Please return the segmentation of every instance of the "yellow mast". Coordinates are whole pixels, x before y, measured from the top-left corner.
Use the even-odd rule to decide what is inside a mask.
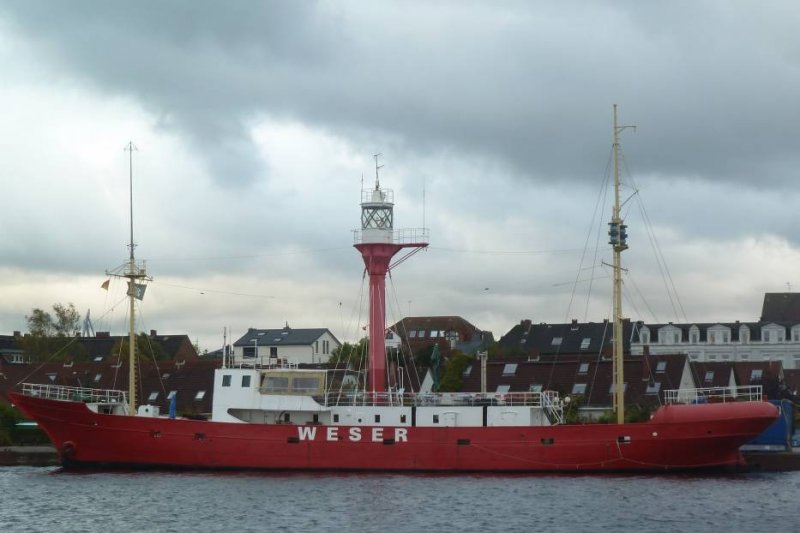
[[[143,295],[140,291],[141,284],[136,281],[148,280],[144,263],[137,265],[134,252],[135,247],[133,235],[133,200],[132,177],[132,153],[136,148],[131,141],[125,148],[129,153],[130,216],[130,253],[126,272],[121,276],[128,279],[129,317],[129,388],[128,392],[129,402],[128,415],[136,416],[136,367],[135,363],[136,347],[135,324],[135,298],[142,299]]]
[[[613,149],[614,171],[614,203],[609,231],[610,243],[613,248],[613,347],[614,351],[613,364],[613,382],[615,386],[615,392],[613,400],[613,406],[617,416],[617,423],[624,424],[624,392],[625,388],[623,364],[623,354],[624,342],[623,335],[621,257],[621,252],[628,248],[626,241],[626,227],[622,222],[620,213],[619,172],[619,148],[618,133],[628,126],[618,126],[617,119],[617,105],[613,104]]]

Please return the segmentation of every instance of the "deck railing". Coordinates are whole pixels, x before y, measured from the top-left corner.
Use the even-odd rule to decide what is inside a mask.
[[[81,401],[90,403],[123,404],[127,403],[127,392],[118,390],[108,389],[97,389],[78,387],[72,387],[57,385],[24,383],[22,389],[23,394],[29,396],[57,400]]]
[[[763,389],[761,385],[749,385],[747,386],[719,387],[714,387],[690,389],[673,389],[664,391],[664,400],[665,404],[688,403],[708,403],[742,401],[763,401]]]
[[[396,393],[392,392],[378,393],[346,391],[331,391],[318,400],[326,406],[362,405],[369,406],[472,406],[495,405],[542,407],[552,411],[560,410],[562,406],[562,401],[556,391],[499,393]]]

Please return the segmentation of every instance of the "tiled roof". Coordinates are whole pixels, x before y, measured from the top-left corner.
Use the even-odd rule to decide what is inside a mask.
[[[529,392],[532,386],[541,386],[541,390],[556,390],[562,395],[581,394],[587,406],[606,407],[612,405],[612,361],[594,356],[571,356],[552,359],[548,361],[492,361],[487,363],[487,392],[494,392],[502,385],[508,385],[508,392]],[[687,357],[683,354],[649,355],[625,360],[624,365],[626,403],[637,403],[655,405],[660,403],[664,390],[679,388],[686,368]],[[463,392],[480,392],[480,364],[476,361],[465,371]]]
[[[585,353],[589,354],[610,353],[612,349],[613,325],[606,321],[598,323],[580,323],[576,322],[561,324],[534,323],[529,320],[524,320],[515,326],[498,341],[498,346],[505,357],[519,355],[528,357],[549,354],[574,354]],[[630,349],[631,324],[629,320],[625,320],[623,324],[623,338],[624,344],[623,351],[628,353]]]
[[[761,316],[761,321],[767,322],[800,323],[800,293],[765,293],[764,298]]]

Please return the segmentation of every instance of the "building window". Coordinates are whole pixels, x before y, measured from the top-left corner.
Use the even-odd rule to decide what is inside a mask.
[[[509,392],[510,388],[510,384],[502,384],[497,386],[496,392],[499,393],[505,393]]]
[[[223,387],[230,387],[231,385],[231,375],[223,375],[222,384]]]
[[[796,342],[800,341],[800,330],[794,330],[792,333],[792,339],[795,343]]]
[[[503,372],[503,376],[511,376],[515,375],[517,368],[517,364],[513,363],[509,363],[504,365]]]
[[[704,379],[705,382],[712,382],[714,378],[714,371],[706,371]]]
[[[157,400],[159,393],[158,391],[154,391],[153,393],[152,391],[148,398],[148,401],[152,402]]]
[[[95,383],[99,382],[102,377],[102,374],[99,373],[95,375],[94,380]]]
[[[699,339],[698,333],[696,332],[692,332],[690,336],[690,342],[693,344],[697,344]]]
[[[716,333],[714,332],[710,332],[709,335],[709,343],[711,344],[715,344],[716,340]]]
[[[542,391],[543,386],[540,384],[531,384],[529,388],[529,392],[538,393]]]
[[[742,344],[743,343],[748,343],[750,338],[749,331],[742,331],[740,335]]]
[[[271,347],[270,348],[270,357],[273,358],[277,358],[278,354],[278,350],[277,347],[273,347],[275,346]]]
[[[777,342],[784,342],[784,332],[782,331],[778,331],[777,334]]]
[[[665,372],[666,366],[666,361],[659,361],[656,367],[656,371],[657,373],[661,373]]]
[[[763,372],[762,369],[755,369],[751,371],[750,381],[752,382],[761,381]]]
[[[242,388],[249,388],[250,386],[251,380],[251,376],[249,375],[243,375],[242,378],[241,384]]]
[[[438,330],[431,330],[430,333],[430,337],[433,338],[437,338],[439,333]]]
[[[560,346],[562,342],[562,337],[553,337],[551,345],[554,346]]]
[[[173,390],[171,390],[168,395],[166,399],[171,400],[175,398],[177,391]]]
[[[642,332],[641,335],[641,343],[644,344],[648,344],[649,342],[649,332]]]
[[[204,399],[206,392],[205,390],[201,390],[197,392],[195,396],[195,401],[199,401]]]
[[[319,342],[317,339],[314,343],[314,352],[315,354],[319,354]]]
[[[462,374],[463,379],[464,378],[468,377],[471,373],[472,369],[472,365],[468,365],[464,370]]]
[[[590,338],[583,338],[581,344],[580,349],[584,350],[588,348],[590,344],[591,340]]]
[[[578,370],[578,374],[587,374],[589,366],[589,363],[581,363]]]
[[[572,394],[579,395],[581,395],[585,393],[586,387],[586,383],[575,383],[573,386],[572,390]]]
[[[418,333],[418,338],[425,338],[426,336],[426,330],[419,330]]]
[[[415,330],[411,330],[409,334],[409,338],[414,339],[412,338],[416,338],[417,334],[417,331]]]
[[[680,343],[680,333],[676,332],[673,335],[673,342],[676,344]]]
[[[646,390],[646,394],[657,394],[660,390],[661,382],[652,382],[654,383],[649,383]]]

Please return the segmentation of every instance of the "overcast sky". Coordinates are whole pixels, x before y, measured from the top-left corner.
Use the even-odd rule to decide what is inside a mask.
[[[395,228],[429,226],[431,247],[395,269],[389,284],[390,323],[408,315],[459,315],[499,337],[525,317],[537,322],[600,321],[611,313],[606,235],[610,198],[603,184],[608,175],[613,103],[619,104],[620,123],[638,126],[623,133],[625,213],[631,249],[626,252],[626,316],[651,322],[758,320],[764,293],[800,289],[800,235],[797,230],[800,180],[800,4],[794,1],[578,1],[220,2],[203,1],[55,2],[22,0],[0,2],[0,174],[4,199],[0,215],[0,331],[24,330],[31,308],[73,302],[83,315],[90,308],[96,329],[124,332],[123,283],[101,290],[105,272],[125,262],[129,236],[128,141],[139,147],[133,156],[136,252],[154,278],[143,303],[139,329],[189,335],[207,350],[219,348],[226,325],[237,339],[250,327],[328,327],[342,340],[356,339],[365,323],[361,258],[352,247],[352,230],[359,225],[360,188],[374,180],[374,153],[382,153],[381,185],[395,190]],[[655,241],[668,269],[657,267]]]

